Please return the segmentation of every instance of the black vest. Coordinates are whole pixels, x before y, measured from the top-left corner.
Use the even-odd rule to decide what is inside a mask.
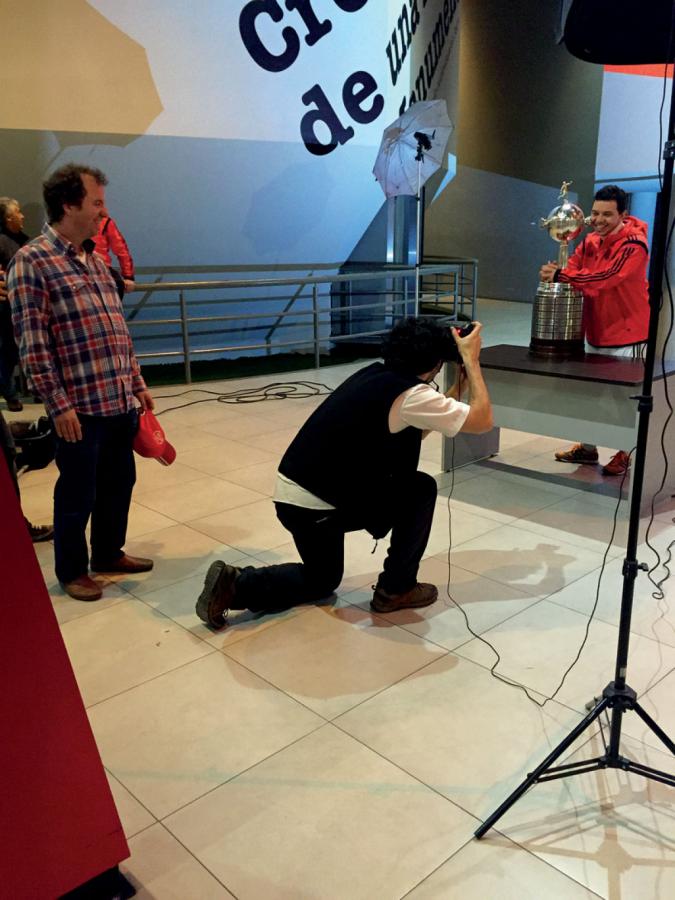
[[[393,372],[380,363],[374,363],[351,376],[321,404],[303,425],[281,460],[279,468],[280,473],[344,513],[378,537],[389,529],[382,523],[390,518],[385,511],[395,499],[397,476],[409,476],[416,471],[419,459],[422,431],[411,426],[395,434],[389,432],[388,420],[391,407],[395,399],[406,390],[423,382],[417,377]]]

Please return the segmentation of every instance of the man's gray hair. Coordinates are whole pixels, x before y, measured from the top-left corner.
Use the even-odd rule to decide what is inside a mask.
[[[17,200],[13,198],[2,196],[0,199],[0,227],[4,227],[6,223],[6,217],[8,208],[13,205],[19,205]]]

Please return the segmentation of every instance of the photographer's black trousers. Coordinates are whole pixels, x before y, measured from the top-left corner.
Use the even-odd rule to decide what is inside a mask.
[[[242,569],[235,583],[236,608],[247,609],[256,612],[283,610],[299,604],[316,602],[329,596],[341,583],[344,567],[344,539],[346,532],[364,529],[363,522],[347,521],[338,510],[314,510],[276,502],[277,516],[286,529],[291,533],[302,562]],[[391,533],[390,546],[377,584],[388,593],[401,594],[415,586],[420,562],[426,548],[433,519],[437,489],[434,478],[422,472],[415,472],[410,478],[397,483],[388,516]]]

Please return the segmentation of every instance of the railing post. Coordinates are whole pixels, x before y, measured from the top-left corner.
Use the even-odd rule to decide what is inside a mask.
[[[319,331],[318,289],[318,286],[315,282],[312,287],[312,301],[313,323],[314,352],[315,360],[315,368],[320,369],[320,354]]]
[[[184,360],[184,367],[186,384],[192,384],[191,370],[190,351],[189,332],[187,314],[187,308],[184,293],[181,289],[179,293],[179,298],[181,318],[182,339]]]

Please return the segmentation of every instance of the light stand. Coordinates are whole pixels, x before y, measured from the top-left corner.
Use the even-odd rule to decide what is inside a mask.
[[[650,314],[642,393],[636,397],[638,412],[638,428],[630,504],[626,555],[623,566],[623,584],[616,663],[614,680],[608,684],[599,700],[587,715],[557,746],[546,758],[480,826],[474,833],[479,840],[529,788],[537,783],[608,768],[632,772],[675,787],[675,775],[658,770],[630,760],[620,754],[620,743],[623,714],[634,711],[674,756],[675,744],[638,703],[636,693],[626,682],[631,621],[635,580],[639,570],[647,570],[647,566],[636,559],[650,415],[653,408],[652,386],[668,235],[668,221],[671,198],[675,149],[675,88],[671,93],[667,143],[664,150],[665,161],[662,186],[657,201],[649,282]],[[592,759],[556,766],[552,765],[605,710],[611,710],[609,741],[602,755]],[[675,25],[675,3],[671,14]]]
[[[416,252],[415,275],[415,298],[414,315],[419,317],[420,289],[421,278],[420,273],[421,257],[423,244],[423,210],[421,176],[421,170],[424,159],[424,152],[431,150],[431,138],[423,132],[415,132],[414,136],[417,140],[417,150],[415,158],[417,164],[416,222]]]

